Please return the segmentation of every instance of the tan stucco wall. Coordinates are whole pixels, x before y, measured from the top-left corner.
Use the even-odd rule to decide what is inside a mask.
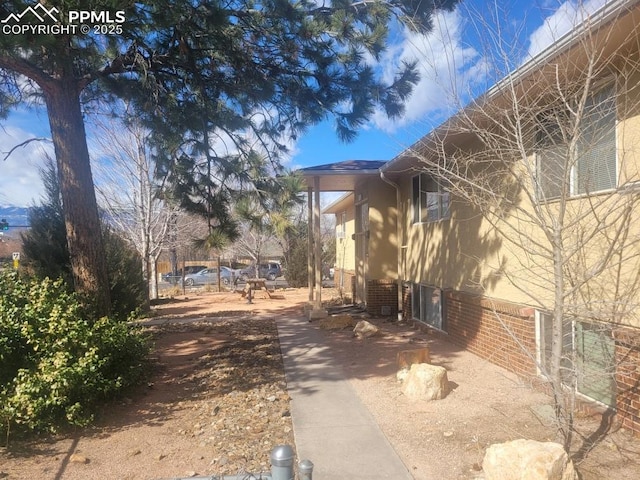
[[[402,181],[404,219],[403,228],[405,278],[409,281],[482,294],[495,298],[537,307],[553,304],[553,263],[535,252],[550,245],[542,231],[527,219],[527,214],[532,212],[532,206],[524,199],[520,200],[520,214],[515,210],[498,220],[499,231],[482,215],[460,199],[452,198],[450,219],[428,224],[411,224],[411,176],[405,176]],[[638,244],[633,244],[640,235],[640,210],[638,189],[634,192],[601,194],[585,198],[576,198],[567,202],[567,219],[576,222],[566,233],[565,246],[567,252],[573,251],[571,267],[575,273],[582,268],[594,269],[613,239],[625,238],[626,246],[619,254],[620,261],[601,273],[579,297],[572,299],[578,314],[603,318],[602,312],[597,312],[606,303],[616,302],[629,306],[639,301],[640,282],[638,277],[640,268]],[[640,95],[635,90],[632,95],[621,97],[618,101],[617,149],[618,155],[620,184],[640,179]],[[640,327],[640,320],[633,314],[613,319],[624,324]],[[551,201],[546,207],[552,212],[559,207]],[[632,77],[640,82],[640,73]],[[630,209],[625,217],[623,207]],[[629,229],[619,228],[625,224]],[[586,242],[587,248],[579,246]],[[590,219],[590,228],[585,218]]]
[[[458,199],[452,197],[450,218],[432,223],[412,224],[411,179],[407,178],[403,183],[403,198],[405,246],[403,257],[406,279],[413,282],[470,292],[496,295],[498,291],[507,297],[513,294],[506,290],[507,286],[505,282],[501,282],[498,274],[501,242],[491,225],[483,219],[480,214]]]
[[[396,228],[398,217],[396,207],[396,189],[381,180],[371,180],[358,186],[355,192],[356,203],[360,197],[362,201],[367,200],[369,208],[369,227],[367,280],[380,279],[397,279],[397,251],[398,245]]]
[[[618,104],[618,122],[619,120],[617,143],[620,163],[619,184],[622,185],[633,182],[640,182],[640,70],[632,73],[622,87],[628,90],[628,94],[621,98]]]

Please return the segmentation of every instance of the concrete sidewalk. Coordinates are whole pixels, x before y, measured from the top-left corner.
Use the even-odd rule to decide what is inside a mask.
[[[311,460],[314,465],[313,480],[352,480],[359,479],[376,480],[380,479],[409,480],[413,478],[367,409],[360,400],[347,379],[341,366],[335,363],[328,348],[322,340],[322,333],[305,318],[279,318],[277,323],[289,394],[291,398],[291,410],[298,458]]]

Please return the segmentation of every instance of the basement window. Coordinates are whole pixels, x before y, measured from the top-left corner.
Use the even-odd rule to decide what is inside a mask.
[[[412,317],[413,319],[424,323],[438,330],[444,330],[443,311],[443,302],[442,300],[443,292],[442,288],[414,283],[412,285]]]

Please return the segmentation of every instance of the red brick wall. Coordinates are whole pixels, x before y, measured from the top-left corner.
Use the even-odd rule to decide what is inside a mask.
[[[367,283],[367,312],[374,316],[383,316],[382,307],[390,307],[389,315],[397,316],[398,311],[397,282],[394,280],[369,280]]]
[[[536,368],[534,360],[536,351],[534,309],[524,308],[518,305],[454,291],[445,291],[445,300],[446,330],[450,341],[461,346],[482,358],[524,377],[536,376]]]
[[[444,290],[444,319],[445,339],[456,344],[489,361],[521,376],[529,378],[536,375],[537,371],[534,359],[536,350],[535,333],[535,311],[531,308],[457,291]],[[403,317],[408,320],[412,318],[411,305],[411,288],[406,284],[403,288]],[[437,330],[431,330],[436,335],[441,335]],[[531,358],[523,349],[530,353]],[[426,324],[419,323],[427,328]]]
[[[614,332],[615,344],[616,377],[617,389],[616,404],[617,416],[622,425],[636,434],[640,434],[640,332],[624,328],[619,328]]]
[[[455,291],[445,291],[445,303],[444,307],[446,339],[465,348],[478,356],[517,374],[524,378],[533,379],[537,375],[534,361],[524,352],[523,347],[535,358],[536,347],[535,338],[535,321],[533,309],[505,302]],[[627,328],[620,328],[615,331],[615,351],[617,394],[616,415],[621,424],[636,434],[640,434],[640,331]],[[403,288],[403,311],[405,319],[411,319],[411,288],[406,284]],[[441,333],[433,331],[437,336]]]

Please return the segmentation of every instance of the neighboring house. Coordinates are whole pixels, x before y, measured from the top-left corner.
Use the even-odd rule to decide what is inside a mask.
[[[640,75],[637,60],[640,56],[640,10],[639,1],[614,1],[538,56],[515,71],[486,94],[405,151],[373,172],[375,163],[359,162],[363,175],[341,163],[303,169],[311,189],[348,184],[349,193],[323,211],[336,216],[337,249],[336,284],[347,292],[352,289],[354,302],[364,304],[372,314],[410,318],[488,360],[529,379],[540,374],[546,363],[552,334],[549,305],[554,305],[554,258],[535,255],[553,241],[534,218],[553,219],[559,208],[567,209],[572,230],[587,248],[572,248],[573,257],[563,263],[592,276],[571,293],[583,301],[581,308],[573,307],[563,350],[577,360],[577,394],[616,411],[624,426],[640,433],[640,317],[635,314],[639,287],[639,230],[636,226],[640,180]],[[514,105],[527,112],[516,123],[520,133],[518,148],[499,150],[496,130],[515,119]],[[584,114],[575,130],[577,141],[567,141],[565,121],[577,104],[584,106]],[[589,55],[587,48],[599,49],[586,95],[580,96]],[[598,270],[598,257],[613,253],[622,259],[612,272]],[[576,94],[548,104],[554,88],[564,85]],[[572,168],[559,176],[562,161],[568,156],[575,159]],[[611,252],[606,249],[622,238],[629,250]],[[621,306],[607,318],[603,305]],[[501,155],[512,155],[517,161],[500,159]],[[568,282],[581,282],[565,272]],[[534,173],[528,186],[526,173]],[[350,181],[340,183],[340,174]]]

